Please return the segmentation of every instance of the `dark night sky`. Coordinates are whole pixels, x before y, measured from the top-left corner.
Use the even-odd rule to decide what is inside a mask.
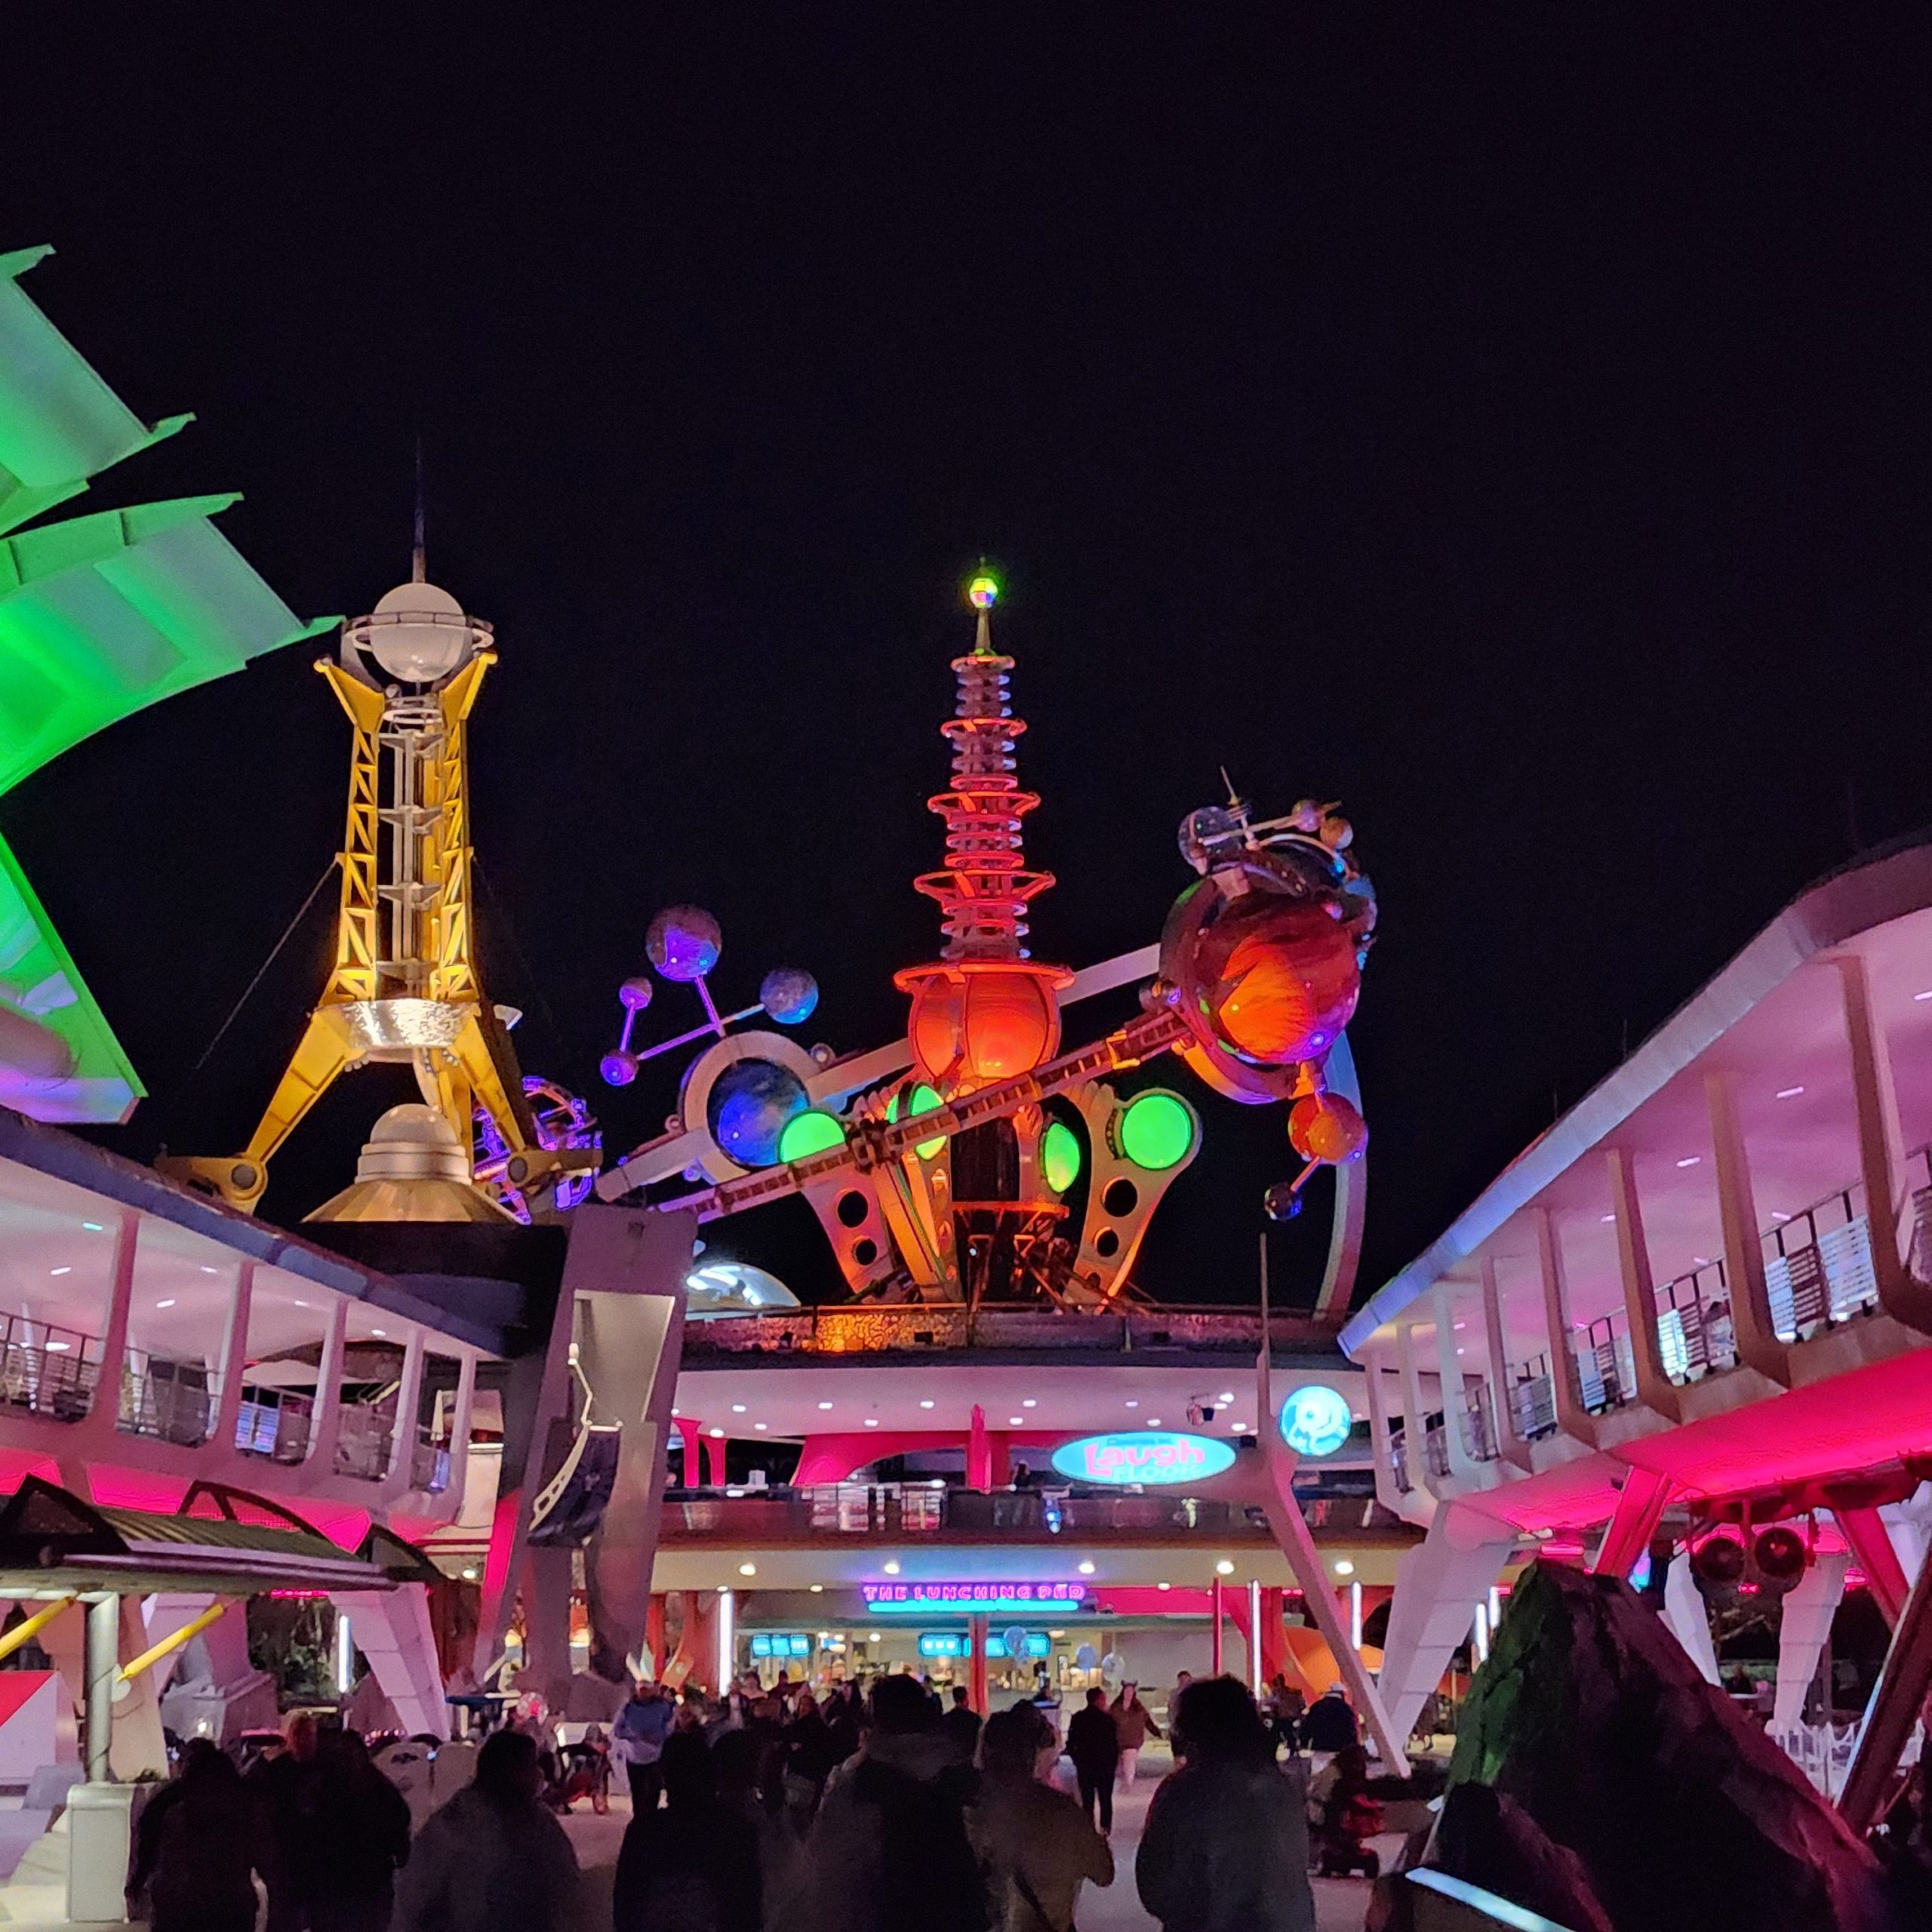
[[[303,615],[361,611],[406,569],[413,440],[426,446],[432,573],[497,626],[502,653],[473,733],[491,990],[528,1008],[525,1064],[586,1088],[653,909],[693,898],[724,921],[721,997],[745,1000],[768,964],[806,964],[826,989],[808,1035],[856,1050],[902,1023],[891,971],[929,952],[936,918],[908,881],[933,859],[960,572],[983,550],[1009,569],[1000,640],[1017,654],[1033,856],[1060,875],[1035,923],[1038,952],[1080,964],[1152,938],[1184,874],[1173,831],[1226,765],[1271,810],[1306,792],[1346,800],[1385,909],[1355,1038],[1374,1128],[1367,1287],[1398,1265],[1813,874],[1932,815],[1924,700],[1927,570],[1927,17],[1921,8],[1520,7],[912,8],[879,34],[844,9],[532,9],[493,34],[474,8],[50,10],[9,23],[5,246],[57,245],[24,285],[140,414],[198,411],[195,426],[97,485],[91,506],[238,488],[223,528]],[[320,980],[328,922],[311,921],[198,1075],[190,1069],[339,841],[346,729],[300,649],[110,731],[0,802],[0,818],[155,1095],[113,1145],[223,1152],[252,1123]],[[1207,1101],[1208,1146],[1156,1223],[1141,1277],[1158,1294],[1225,1300],[1250,1294],[1260,1192],[1289,1168],[1279,1117]],[[386,1072],[347,1081],[283,1157],[268,1211],[291,1219],[335,1187],[378,1106],[407,1094]],[[672,1097],[651,1081],[599,1102],[613,1146],[645,1138]],[[717,1236],[814,1281],[781,1211]],[[1275,1238],[1291,1292],[1311,1293],[1326,1231],[1314,1214]]]

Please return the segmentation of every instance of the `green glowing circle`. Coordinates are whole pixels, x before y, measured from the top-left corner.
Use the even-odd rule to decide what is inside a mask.
[[[941,1095],[929,1084],[921,1081],[913,1087],[906,1113],[908,1118],[934,1111],[943,1104]],[[916,1143],[913,1151],[919,1158],[930,1160],[943,1151],[946,1143],[944,1136]],[[900,1094],[896,1091],[888,1103],[887,1118],[889,1123],[897,1123],[901,1115]]]
[[[1159,1172],[1174,1167],[1187,1158],[1196,1144],[1197,1128],[1192,1111],[1177,1095],[1155,1089],[1134,1097],[1119,1117],[1116,1131],[1119,1149],[1131,1162],[1146,1171]]]
[[[844,1144],[844,1130],[838,1119],[829,1112],[814,1109],[799,1112],[786,1124],[779,1139],[777,1153],[780,1162],[788,1164]]]
[[[1082,1155],[1078,1138],[1065,1122],[1055,1119],[1047,1124],[1041,1143],[1040,1160],[1041,1172],[1049,1187],[1056,1193],[1063,1194],[1077,1181],[1082,1168]]]

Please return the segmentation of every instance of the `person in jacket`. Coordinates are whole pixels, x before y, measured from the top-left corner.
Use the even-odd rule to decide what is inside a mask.
[[[1164,1735],[1149,1709],[1139,1697],[1137,1684],[1124,1682],[1112,1706],[1112,1717],[1119,1738],[1118,1780],[1122,1791],[1131,1792],[1137,1774],[1138,1758],[1148,1736],[1160,1738]]]
[[[253,1932],[257,1910],[253,1874],[269,1865],[260,1810],[232,1761],[208,1739],[194,1739],[183,1748],[177,1776],[152,1796],[142,1814],[137,1835],[136,1863],[127,1887],[131,1914],[143,1887],[151,1900],[152,1932]]]
[[[1097,1814],[1099,1830],[1104,1835],[1110,1835],[1112,1822],[1112,1788],[1121,1753],[1119,1726],[1106,1705],[1105,1690],[1096,1687],[1088,1690],[1084,1703],[1069,1722],[1065,1749],[1075,1770],[1080,1807],[1090,1820]]]
[[[963,1815],[973,1774],[958,1764],[923,1687],[911,1676],[877,1678],[871,1694],[870,1725],[862,1746],[830,1780],[808,1838],[801,1884],[777,1923],[783,1932],[985,1932],[986,1894]]]
[[[318,1729],[313,1715],[296,1712],[284,1722],[282,1749],[257,1761],[245,1780],[259,1811],[266,1838],[267,1869],[264,1875],[268,1897],[266,1932],[297,1932],[306,1922],[303,1887],[314,1795],[320,1774],[316,1764]]]
[[[794,1707],[795,1715],[781,1731],[781,1745],[784,1756],[783,1777],[785,1802],[799,1817],[801,1828],[815,1812],[826,1781],[837,1763],[831,1728],[820,1713],[811,1692],[801,1690]]]
[[[1302,1740],[1311,1751],[1333,1753],[1360,1743],[1359,1723],[1339,1681],[1324,1690],[1309,1707],[1301,1724]]]
[[[318,1738],[312,1838],[303,1888],[311,1932],[388,1932],[392,1917],[395,1875],[410,1856],[411,1820],[408,1803],[397,1788],[372,1764],[360,1733],[331,1729]]]
[[[1032,1707],[1024,1704],[988,1718],[981,1737],[982,1783],[969,1813],[969,1828],[988,1885],[994,1932],[1072,1932],[1082,1884],[1111,1884],[1115,1872],[1112,1854],[1080,1804],[1041,1780],[1037,1770],[1039,1758],[1051,1741]]]
[[[759,1842],[756,1828],[740,1812],[720,1801],[710,1748],[695,1734],[681,1733],[667,1740],[662,1759],[666,1809],[639,1814],[626,1829],[617,1864],[613,1905],[613,1932],[759,1932],[762,1923]]]
[[[631,1698],[620,1712],[612,1730],[611,1749],[613,1760],[624,1765],[635,1814],[656,1809],[663,1788],[659,1767],[663,1743],[672,1727],[674,1709],[660,1688],[646,1680],[635,1684]]]
[[[960,1763],[971,1763],[977,1753],[983,1723],[982,1717],[971,1709],[968,1687],[956,1684],[952,1687],[952,1706],[946,1710],[940,1720],[941,1732],[951,1741]]]
[[[1247,1687],[1231,1677],[1191,1682],[1171,1715],[1171,1727],[1186,1751],[1186,1762],[1158,1786],[1150,1807],[1137,1862],[1136,1882],[1142,1903],[1166,1932],[1312,1932],[1316,1921],[1309,1880],[1307,1823],[1300,1789],[1274,1762],[1272,1741]]]
[[[535,1740],[513,1730],[490,1735],[478,1752],[472,1783],[431,1815],[418,1837],[398,1887],[393,1932],[575,1932],[577,1863],[558,1818],[538,1801],[543,1779]]]

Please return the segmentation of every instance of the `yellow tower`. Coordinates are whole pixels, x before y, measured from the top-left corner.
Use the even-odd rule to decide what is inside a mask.
[[[441,1113],[465,1149],[472,1145],[473,1107],[486,1109],[510,1151],[510,1177],[521,1186],[589,1156],[551,1154],[540,1148],[506,1029],[484,995],[474,958],[466,723],[483,678],[496,658],[491,626],[467,614],[448,592],[417,578],[386,593],[371,614],[344,624],[339,661],[318,663],[352,725],[351,765],[334,965],[302,1038],[253,1135],[238,1155],[172,1161],[171,1170],[246,1208],[260,1201],[273,1154],[339,1074],[374,1060],[412,1063],[425,1101]]]

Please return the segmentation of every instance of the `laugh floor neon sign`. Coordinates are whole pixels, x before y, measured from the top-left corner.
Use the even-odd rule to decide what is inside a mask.
[[[1166,1485],[1201,1480],[1223,1473],[1233,1465],[1235,1454],[1230,1444],[1211,1438],[1180,1432],[1143,1431],[1115,1433],[1081,1439],[1055,1450],[1051,1459],[1055,1471],[1074,1480],[1111,1485]]]

